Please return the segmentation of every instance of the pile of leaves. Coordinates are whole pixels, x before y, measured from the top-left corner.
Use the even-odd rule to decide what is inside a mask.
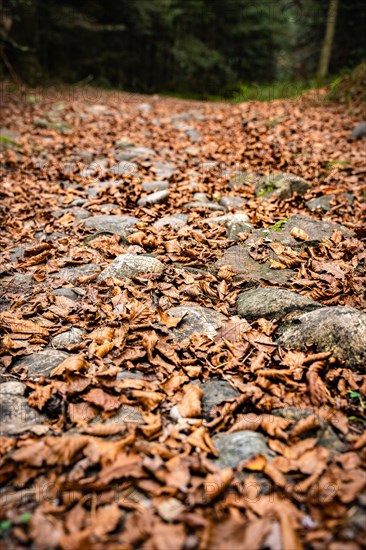
[[[277,227],[292,214],[309,214],[305,200],[328,192],[336,195],[326,219],[347,225],[355,233],[347,238],[338,233],[315,249],[308,248],[296,254],[276,247],[281,265],[296,270],[296,278],[286,286],[325,305],[346,305],[365,310],[364,181],[365,172],[363,144],[348,139],[356,116],[340,106],[313,99],[227,105],[127,96],[104,92],[92,101],[94,90],[67,90],[55,98],[45,93],[29,97],[6,95],[2,110],[14,143],[3,146],[4,180],[1,190],[1,287],[1,381],[23,381],[28,405],[45,419],[15,434],[4,433],[0,439],[1,531],[4,547],[71,550],[80,548],[209,549],[213,550],[269,548],[361,549],[366,532],[364,522],[366,437],[364,412],[366,375],[315,349],[286,351],[276,345],[276,323],[263,318],[251,323],[236,316],[236,299],[248,281],[236,281],[231,267],[211,268],[231,243],[224,227],[205,223],[205,212],[185,209],[194,192],[205,192],[214,199],[235,194],[246,198],[244,209],[255,228]],[[265,437],[272,459],[261,453],[236,468],[220,467],[214,439],[219,432],[232,433],[243,430],[256,431]],[[196,334],[187,342],[178,343],[172,334],[182,319],[169,317],[167,309],[180,305],[209,307],[228,317],[214,338]],[[82,271],[71,281],[68,270],[93,265],[105,267],[117,256],[126,252],[151,254],[164,264],[164,272],[97,281],[98,272]],[[313,184],[308,196],[285,199],[257,197],[246,173],[268,174],[280,171],[295,173]],[[54,336],[76,327],[84,332],[82,340],[68,347],[69,356],[46,375],[31,376],[18,360],[51,347]],[[86,198],[91,215],[106,214],[105,205],[113,205],[112,213],[137,216],[137,231],[127,237],[88,230],[76,216],[75,201]],[[168,203],[137,207],[142,182],[159,178],[160,163],[173,165]],[[158,157],[136,160],[121,174],[114,174],[121,140],[153,149]],[[237,395],[205,412],[203,405],[204,384],[218,378],[229,383]],[[188,213],[188,225],[178,230],[168,226],[159,231],[152,226],[161,216]],[[183,119],[188,113],[202,138],[193,144],[182,129],[173,124],[174,116]],[[269,252],[262,241],[252,253],[261,262]],[[77,292],[77,301],[56,292],[61,287]],[[341,197],[346,191],[355,197],[352,205]],[[97,182],[102,183],[95,194],[85,195]]]

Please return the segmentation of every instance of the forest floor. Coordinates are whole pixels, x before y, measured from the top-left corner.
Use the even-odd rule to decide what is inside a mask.
[[[0,352],[0,484],[0,533],[2,548],[200,550],[305,549],[355,550],[363,547],[366,535],[365,514],[366,405],[365,224],[365,140],[351,141],[351,129],[366,116],[360,106],[329,104],[321,93],[284,101],[239,104],[209,103],[66,88],[59,94],[3,94],[0,151],[3,169],[1,189]]]

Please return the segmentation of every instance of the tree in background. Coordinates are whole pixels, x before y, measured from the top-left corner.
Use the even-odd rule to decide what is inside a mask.
[[[139,92],[174,92],[204,95],[229,96],[244,83],[268,84],[278,79],[308,79],[316,74],[323,42],[329,46],[329,31],[324,42],[328,3],[324,0],[82,0],[5,0],[2,4],[2,12],[12,23],[2,43],[4,55],[9,61],[8,67],[3,67],[2,74],[9,77],[9,66],[26,82],[31,84],[57,82],[76,83],[82,81],[90,81],[99,86],[112,86]],[[364,34],[366,26],[366,4],[364,0],[338,0],[338,16],[336,24],[333,17],[333,48],[327,46],[327,64],[331,73],[356,65],[366,57]]]
[[[326,25],[326,30],[323,44],[321,54],[318,71],[318,77],[321,81],[326,77],[328,73],[333,43],[337,17],[338,7],[338,0],[329,0],[329,4]]]

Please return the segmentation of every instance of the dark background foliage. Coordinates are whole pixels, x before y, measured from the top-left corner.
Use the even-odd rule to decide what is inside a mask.
[[[139,92],[166,92],[208,94],[229,97],[238,87],[239,83],[268,83],[278,80],[308,80],[315,74],[324,36],[328,4],[327,0],[274,0],[270,1],[238,0],[82,0],[8,0],[3,2],[0,23],[2,76],[7,78],[10,64],[21,80],[29,84],[60,82],[74,83],[84,81],[104,86],[112,86]],[[366,4],[364,0],[340,0],[330,67],[332,75],[354,66],[366,58]]]

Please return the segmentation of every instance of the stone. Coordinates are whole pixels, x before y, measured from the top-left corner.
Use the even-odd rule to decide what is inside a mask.
[[[240,394],[236,389],[231,386],[229,382],[218,378],[206,381],[200,386],[203,392],[202,401],[202,413],[206,420],[211,420],[211,413],[215,408],[215,407],[228,400],[239,396]]]
[[[67,214],[71,214],[75,219],[77,221],[79,221],[87,218],[91,216],[91,214],[87,209],[79,207],[72,207],[70,208],[65,208],[52,213],[52,216],[57,219]]]
[[[5,394],[7,395],[20,396],[24,396],[26,389],[26,385],[20,382],[16,381],[10,381],[0,384],[0,394],[1,396]]]
[[[155,182],[146,182],[142,183],[142,190],[145,191],[152,191],[150,192],[156,191],[160,191],[169,189],[170,186],[168,182],[164,181],[157,181]]]
[[[302,295],[285,289],[269,287],[261,288],[251,289],[239,294],[237,302],[237,311],[240,316],[245,318],[250,321],[260,318],[272,319],[281,319],[288,316],[322,307],[322,305]]]
[[[359,369],[365,372],[366,358],[366,314],[350,307],[342,306],[334,306],[332,307],[325,307],[303,314],[284,328],[278,341],[279,345],[287,349],[304,349],[308,346],[315,345],[318,350],[324,352],[331,352],[336,359],[344,361],[345,365],[353,369]]]
[[[138,206],[145,206],[149,205],[160,204],[166,202],[169,196],[169,191],[167,190],[160,190],[141,198],[137,201]]]
[[[154,222],[153,227],[159,231],[160,230],[167,226],[177,229],[181,228],[187,225],[188,216],[184,214],[177,214],[175,215],[169,216],[161,218],[161,219]]]
[[[352,132],[351,137],[353,140],[357,140],[366,137],[366,121],[360,123],[355,126]]]
[[[337,223],[327,222],[315,219],[309,216],[300,215],[296,215],[267,228],[254,231],[246,242],[247,245],[256,244],[261,238],[268,242],[277,242],[295,249],[301,249],[309,246],[314,247],[318,246],[324,238],[329,240],[332,236],[334,230],[338,230],[345,235],[349,232]],[[292,228],[301,228],[308,236],[306,241],[295,239],[291,234]]]
[[[156,154],[154,150],[148,147],[136,147],[132,146],[132,147],[125,148],[124,152],[116,154],[116,159],[119,161],[123,160],[127,161],[132,159],[139,158],[144,160],[148,160],[155,156]]]
[[[292,174],[284,173],[280,173],[260,178],[256,186],[256,195],[268,198],[274,196],[276,196],[282,200],[291,198],[295,193],[301,196],[304,195],[311,186],[305,179]]]
[[[210,203],[210,200],[207,194],[198,192],[199,193],[194,193],[193,197],[193,201],[196,202],[206,203]]]
[[[171,175],[172,175],[174,171],[174,167],[170,164],[165,164],[160,162],[156,162],[151,168],[151,172],[155,174],[155,176],[159,179],[169,179]]]
[[[326,212],[330,211],[332,206],[331,203],[337,195],[333,194],[324,195],[310,200],[306,203],[310,211],[319,211]],[[345,198],[348,204],[353,204],[354,198],[350,193],[345,193],[340,195],[340,196]]]
[[[47,418],[36,410],[28,405],[27,400],[24,396],[25,386],[24,389],[23,394],[13,392],[14,388],[9,387],[10,382],[8,382],[0,385],[0,396],[1,400],[0,407],[0,435],[14,435],[28,430],[35,426],[44,422]]]
[[[20,288],[29,287],[33,285],[35,281],[34,280],[32,274],[24,273],[16,273],[12,279],[11,283],[13,287]]]
[[[78,293],[73,290],[73,289],[65,287],[66,288],[61,288],[53,290],[53,291],[49,293],[52,294],[56,296],[62,296],[67,298],[73,301],[78,301],[81,297]]]
[[[243,207],[246,204],[247,200],[241,197],[237,196],[229,196],[227,197],[223,197],[219,200],[219,204],[225,208],[227,210],[235,209],[239,209]]]
[[[27,378],[33,379],[41,376],[48,377],[53,369],[60,365],[65,360],[71,355],[68,353],[50,348],[46,349],[26,356],[16,361],[13,367],[13,372],[19,372],[25,368],[27,368]]]
[[[294,277],[296,272],[290,269],[282,269],[280,270],[272,269],[269,262],[260,263],[253,259],[250,255],[247,247],[236,245],[235,246],[228,248],[220,259],[214,264],[214,268],[218,270],[221,266],[231,265],[236,273],[233,279],[234,282],[239,282],[246,281],[258,286],[260,280],[268,281],[273,283],[282,284],[290,282]]]
[[[57,335],[52,339],[52,345],[56,348],[67,348],[70,346],[75,345],[81,342],[83,338],[84,333],[82,330],[75,327],[72,327],[70,330]]]
[[[102,423],[109,426],[114,425],[119,426],[123,426],[127,424],[143,424],[144,422],[142,415],[140,411],[137,407],[126,405],[122,405],[115,414],[102,421]],[[92,424],[101,422],[100,417],[93,420]]]
[[[88,228],[106,232],[118,235],[125,238],[131,233],[131,227],[135,225],[139,221],[136,217],[124,215],[98,215],[86,219],[84,222],[84,226]]]
[[[52,274],[52,276],[58,279],[64,279],[65,281],[72,282],[77,281],[81,277],[88,277],[97,274],[101,271],[101,267],[96,264],[84,264],[80,265],[71,267],[66,267],[57,272]]]
[[[179,318],[183,317],[181,322],[172,331],[173,338],[182,345],[190,341],[191,336],[196,335],[204,335],[211,339],[215,338],[217,329],[221,327],[222,322],[227,318],[222,314],[213,309],[199,306],[188,305],[186,306],[179,306],[168,309],[167,312],[169,316]]]
[[[202,140],[202,136],[199,131],[192,127],[187,127],[185,130],[185,132],[188,138],[189,139],[193,142],[197,142]]]
[[[231,467],[229,468],[236,468],[245,462],[259,455],[263,456],[269,460],[271,459],[272,455],[267,445],[265,437],[261,434],[255,431],[247,430],[244,430],[231,433],[219,433],[213,437],[213,443],[219,454],[218,458],[212,461],[221,468]]]
[[[137,275],[140,273],[161,273],[165,266],[157,259],[147,255],[122,254],[116,257],[112,263],[105,269],[101,273],[98,278],[98,283],[110,277],[118,277],[129,278]]]
[[[226,211],[224,207],[216,203],[206,202],[200,202],[194,201],[184,205],[185,208],[192,209],[202,209],[214,211],[222,211],[220,212]]]
[[[253,227],[249,222],[248,216],[245,213],[239,212],[234,214],[228,214],[221,216],[210,218],[203,220],[205,223],[216,224],[224,224],[227,228],[227,238],[231,240],[238,240],[238,235],[241,233],[252,233]]]

